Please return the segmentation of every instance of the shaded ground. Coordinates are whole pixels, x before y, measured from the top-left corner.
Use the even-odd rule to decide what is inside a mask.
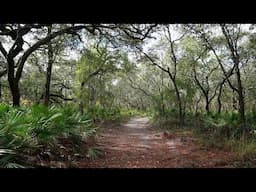
[[[103,153],[101,157],[95,160],[91,160],[84,158],[79,161],[77,165],[82,168],[175,168],[206,167],[231,167],[229,165],[235,157],[232,153],[213,149],[209,150],[205,149],[197,143],[196,139],[192,136],[191,132],[187,132],[183,131],[172,134],[158,130],[154,130],[150,127],[149,118],[140,118],[136,117],[129,120],[128,122],[117,127],[104,127],[104,130],[97,139],[97,146]]]

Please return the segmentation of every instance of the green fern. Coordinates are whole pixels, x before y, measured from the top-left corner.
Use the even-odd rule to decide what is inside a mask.
[[[91,159],[94,160],[98,158],[102,155],[102,153],[98,148],[94,147],[90,147],[87,152],[87,153],[86,157]]]
[[[95,136],[98,128],[94,126],[88,114],[82,115],[73,108],[69,106],[65,106],[62,108],[52,107],[48,108],[42,105],[36,105],[31,107],[11,108],[0,105],[0,149],[3,148],[0,152],[0,167],[17,167],[21,166],[17,161],[18,154],[21,154],[27,151],[33,152],[43,146],[54,147],[57,143],[59,137],[65,137],[76,138],[77,147],[80,147],[81,141],[84,139]]]

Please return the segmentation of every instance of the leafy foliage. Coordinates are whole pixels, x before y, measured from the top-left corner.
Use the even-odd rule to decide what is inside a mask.
[[[120,111],[121,110],[117,108],[113,108],[107,109],[103,107],[99,106],[96,106],[92,108],[87,111],[87,112],[90,117],[91,118],[97,120],[116,120],[120,118],[121,116]]]
[[[89,158],[93,160],[101,156],[102,154],[102,153],[98,148],[94,147],[90,147],[87,152],[87,156],[86,154],[87,158]]]
[[[57,139],[59,137],[73,137],[77,136],[76,139],[77,141],[91,137],[95,135],[97,130],[93,125],[91,121],[87,115],[82,115],[70,106],[66,106],[62,108],[58,108],[53,106],[49,108],[42,105],[35,105],[29,108],[10,108],[3,106],[0,107],[0,148],[3,150],[1,154],[4,157],[1,157],[1,161],[4,162],[12,163],[12,158],[17,157],[16,153],[20,155],[28,151],[34,151],[43,146],[52,146],[56,145]]]

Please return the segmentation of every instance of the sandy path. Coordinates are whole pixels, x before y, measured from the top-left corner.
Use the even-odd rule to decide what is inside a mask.
[[[103,156],[95,160],[82,159],[79,163],[79,167],[90,168],[172,168],[209,167],[228,167],[229,162],[233,159],[233,154],[224,151],[214,150],[209,151],[201,147],[192,136],[191,132],[186,132],[165,136],[163,131],[155,130],[150,126],[149,119],[145,117],[135,117],[137,118],[132,118],[126,123],[118,127],[105,128],[97,140],[97,145],[103,152]]]

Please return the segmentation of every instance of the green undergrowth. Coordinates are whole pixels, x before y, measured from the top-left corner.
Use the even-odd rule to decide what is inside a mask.
[[[149,116],[150,113],[149,112],[141,111],[133,109],[126,109],[120,108],[122,109],[117,108],[113,108],[107,109],[102,107],[96,106],[88,110],[87,108],[86,112],[92,120],[93,118],[95,122],[96,121],[100,121],[115,122],[124,122],[128,120],[129,118],[138,116],[140,117],[144,117]]]
[[[185,117],[185,122],[183,126],[180,126],[178,117],[176,112],[174,110],[161,116],[156,114],[153,118],[154,127],[162,129],[176,132],[180,130],[184,131],[188,130],[192,131],[194,136],[198,138],[199,143],[206,148],[211,149],[211,148],[228,151],[235,153],[237,158],[234,162],[234,167],[256,167],[256,113],[246,113],[246,127],[249,131],[244,135],[241,130],[241,127],[239,123],[239,114],[234,112],[225,113],[217,114],[210,113],[206,114],[199,114],[187,113]]]
[[[51,147],[54,148],[58,142],[58,138],[69,138],[75,140],[78,146],[80,140],[85,140],[96,135],[97,129],[93,124],[88,114],[82,115],[70,106],[58,107],[53,106],[49,107],[46,107],[42,105],[36,105],[29,107],[18,107],[14,108],[7,105],[0,105],[0,167],[17,167],[22,166],[18,163],[23,162],[22,157],[23,153],[28,153],[32,154],[40,149]]]
[[[250,113],[246,115],[247,121],[247,129],[249,130],[247,134],[242,134],[241,127],[239,123],[239,113],[222,113],[220,114],[205,114],[201,116],[197,116],[194,120],[190,122],[193,128],[194,133],[199,137],[202,144],[208,148],[215,148],[230,151],[236,154],[237,158],[233,166],[238,167],[255,167],[256,165],[256,118],[255,114]]]
[[[146,117],[150,116],[150,112],[137,110],[135,109],[121,109],[120,113],[122,117],[135,117],[137,116],[142,117]]]

